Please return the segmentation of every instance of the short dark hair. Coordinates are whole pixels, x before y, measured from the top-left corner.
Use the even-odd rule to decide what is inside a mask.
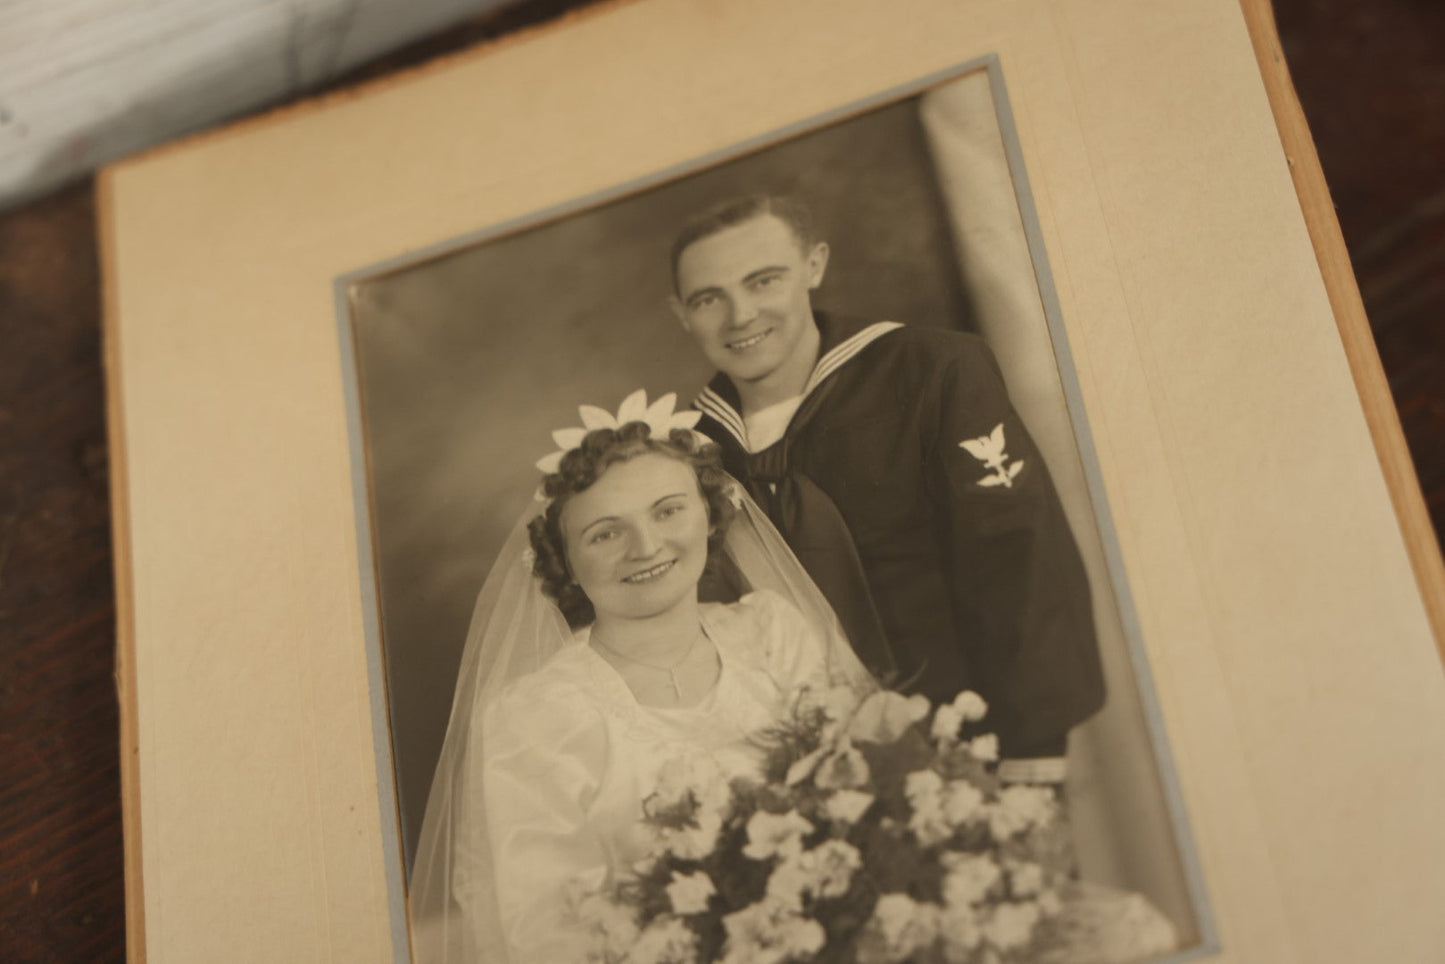
[[[676,290],[677,270],[682,254],[691,245],[723,230],[765,216],[776,217],[790,229],[802,249],[807,250],[816,240],[813,218],[808,208],[794,197],[779,195],[753,194],[730,199],[714,205],[696,214],[687,220],[676,236],[671,251],[671,262],[673,282]]]
[[[719,447],[710,442],[705,442],[689,429],[673,429],[665,440],[652,438],[649,425],[635,420],[616,429],[606,428],[589,431],[578,448],[566,452],[557,472],[544,476],[543,492],[551,501],[545,513],[529,522],[530,542],[535,554],[533,573],[541,579],[543,592],[557,604],[573,630],[591,624],[597,617],[592,603],[571,576],[560,522],[562,510],[571,497],[590,488],[611,466],[650,453],[663,454],[693,467],[709,518],[708,565],[713,566],[735,511],[729,495],[733,482],[721,466]]]

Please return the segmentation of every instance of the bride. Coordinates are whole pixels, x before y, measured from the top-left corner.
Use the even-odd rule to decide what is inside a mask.
[[[421,962],[568,961],[580,956],[564,920],[568,889],[597,886],[644,856],[648,842],[641,834],[642,805],[665,762],[684,752],[707,754],[726,774],[744,774],[757,768],[761,752],[754,737],[785,716],[794,693],[806,685],[874,685],[843,637],[831,610],[767,520],[720,468],[715,448],[690,430],[699,413],[674,411],[671,394],[650,405],[637,391],[615,415],[584,405],[582,427],[553,433],[561,449],[540,461],[546,507],[512,532],[479,598],[462,663],[452,713],[419,840],[410,898],[416,959]],[[737,582],[747,591],[732,603],[700,602],[700,583]]]
[[[587,959],[587,948],[569,921],[569,899],[623,877],[650,849],[641,817],[666,763],[704,756],[708,769],[732,776],[757,774],[763,751],[759,736],[785,718],[802,688],[849,686],[861,693],[876,688],[839,629],[835,615],[775,530],[718,465],[716,449],[691,431],[698,412],[674,412],[671,394],[649,406],[637,391],[615,415],[584,405],[582,427],[553,433],[560,449],[540,461],[545,507],[528,513],[504,545],[478,599],[460,670],[451,716],[423,822],[409,895],[414,959],[421,964],[560,964]],[[1077,882],[1066,893],[1061,923],[1068,938],[1039,959],[1054,964],[1096,964],[1148,958],[1176,946],[1172,924],[1139,895]],[[732,602],[703,602],[701,586],[733,585]]]

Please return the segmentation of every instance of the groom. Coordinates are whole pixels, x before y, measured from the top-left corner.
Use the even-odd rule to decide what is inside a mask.
[[[994,357],[977,335],[880,321],[854,321],[813,310],[812,293],[822,282],[830,254],[801,205],[781,197],[746,197],[709,209],[686,223],[673,245],[674,313],[719,372],[694,404],[705,414],[698,427],[721,445],[725,465],[762,505],[835,608],[863,662],[893,685],[948,701],[963,687],[978,691],[991,705],[986,727],[1000,737],[1005,781],[1062,783],[1068,731],[1102,706],[1104,691],[1086,574],[1048,471],[1009,401]]]

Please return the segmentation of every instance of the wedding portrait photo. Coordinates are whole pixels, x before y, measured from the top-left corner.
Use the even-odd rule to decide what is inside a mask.
[[[414,964],[478,962],[898,962],[1100,964],[1186,961],[1217,946],[1212,919],[1102,475],[999,61],[993,55],[657,174],[337,278],[338,328],[344,347],[368,636],[384,814],[392,812]]]

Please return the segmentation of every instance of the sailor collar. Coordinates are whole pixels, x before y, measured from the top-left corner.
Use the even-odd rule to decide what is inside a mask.
[[[881,321],[861,327],[835,322],[822,313],[814,313],[823,339],[819,357],[799,397],[804,400],[828,378],[875,340],[903,326],[899,322]],[[694,402],[695,407],[716,421],[746,449],[747,435],[738,393],[731,380],[720,371]]]

